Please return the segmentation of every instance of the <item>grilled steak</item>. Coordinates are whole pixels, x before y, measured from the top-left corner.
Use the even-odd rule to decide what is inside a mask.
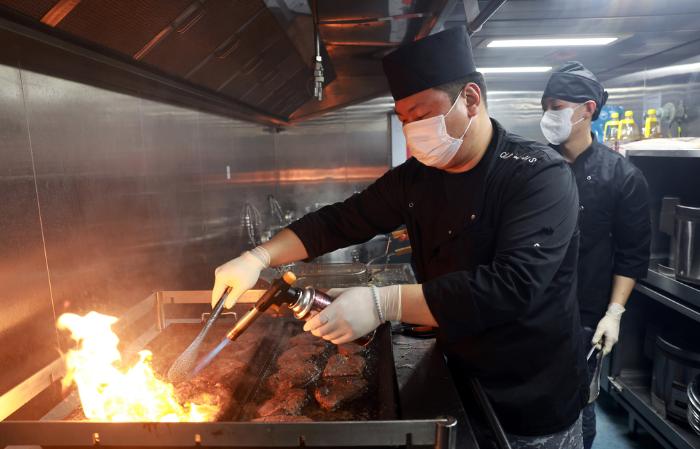
[[[258,409],[258,415],[263,417],[277,415],[298,415],[308,400],[307,391],[300,389],[291,389],[289,390],[278,390],[274,397],[273,397],[261,405]]]
[[[340,354],[335,354],[329,358],[323,373],[323,377],[355,376],[362,376],[365,366],[365,359],[359,355],[350,355],[348,356]]]
[[[314,396],[319,405],[324,409],[330,411],[334,410],[346,403],[351,401],[359,397],[366,391],[367,383],[362,377],[333,377],[324,379],[320,385],[314,390]]]
[[[322,339],[315,336],[309,332],[303,332],[302,332],[289,339],[289,345],[294,346],[308,344],[312,344],[318,346],[326,346],[326,342]]]
[[[324,352],[324,347],[310,344],[299,344],[301,345],[294,346],[282,353],[277,359],[277,364],[280,369],[285,369],[286,365],[300,361],[305,361],[309,360],[313,357],[319,355]]]
[[[313,422],[313,420],[305,416],[276,415],[272,415],[270,416],[266,416],[257,418],[250,420],[253,422],[267,422],[271,423],[276,422]]]
[[[351,355],[358,354],[362,353],[366,348],[362,346],[352,342],[344,344],[337,346],[338,353],[346,356]]]
[[[321,371],[317,365],[311,361],[295,360],[285,365],[276,373],[270,376],[267,380],[267,385],[269,390],[274,392],[280,389],[286,389],[298,387],[303,387],[316,380],[320,376]]]

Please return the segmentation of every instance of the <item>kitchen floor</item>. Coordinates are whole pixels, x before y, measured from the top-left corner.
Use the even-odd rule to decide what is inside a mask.
[[[641,429],[634,435],[629,432],[628,425],[628,413],[612,400],[608,395],[601,391],[601,394],[596,404],[597,428],[597,435],[593,445],[593,449],[663,449],[663,447],[650,435]]]

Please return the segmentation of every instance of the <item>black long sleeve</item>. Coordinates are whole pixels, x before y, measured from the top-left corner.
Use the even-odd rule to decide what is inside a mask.
[[[525,171],[524,180],[512,183],[511,194],[503,208],[499,228],[494,230],[496,234],[495,255],[491,263],[477,266],[473,271],[459,271],[446,274],[423,284],[424,295],[431,311],[442,329],[456,339],[466,335],[472,335],[506,322],[517,320],[529,311],[533,302],[539,299],[549,285],[565,257],[577,224],[577,212],[578,198],[574,176],[564,162],[558,162]]]
[[[617,177],[620,181],[617,190],[615,213],[612,230],[613,238],[614,262],[613,269],[615,274],[637,279],[646,277],[650,255],[651,223],[650,225],[649,197],[647,183],[640,170],[630,164],[625,167],[620,162]]]

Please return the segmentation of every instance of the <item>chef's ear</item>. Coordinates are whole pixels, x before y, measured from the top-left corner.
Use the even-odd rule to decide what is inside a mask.
[[[480,88],[477,83],[470,82],[462,89],[461,95],[465,98],[467,106],[467,110],[470,117],[476,116],[478,114],[479,108],[482,103],[482,93]]]
[[[585,104],[586,113],[585,117],[590,119],[593,120],[593,115],[594,117],[597,107],[596,101],[590,100]]]

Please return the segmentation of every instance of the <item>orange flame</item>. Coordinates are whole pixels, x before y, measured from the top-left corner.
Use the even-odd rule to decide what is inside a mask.
[[[118,349],[119,338],[111,329],[117,318],[92,311],[84,316],[68,313],[60,316],[57,324],[59,329],[67,329],[78,344],[78,349],[70,350],[65,357],[67,373],[63,380],[64,388],[74,383],[77,387],[84,414],[88,420],[126,422],[142,421],[149,422],[209,421],[214,419],[218,411],[218,407],[212,405],[180,404],[177,399],[173,385],[157,378],[151,366],[151,352],[146,350],[139,352],[139,361],[130,367],[121,368],[121,355]]]

